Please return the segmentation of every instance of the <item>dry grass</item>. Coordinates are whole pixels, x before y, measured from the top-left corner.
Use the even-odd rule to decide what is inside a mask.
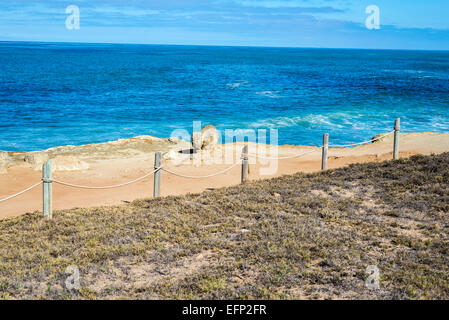
[[[75,298],[100,299],[110,298],[165,299],[195,298],[280,299],[310,298],[377,299],[449,299],[449,293],[449,154],[434,156],[418,156],[398,161],[357,165],[315,174],[299,174],[186,196],[141,200],[123,206],[68,210],[56,212],[52,221],[46,221],[38,212],[17,218],[0,221],[0,297],[8,299],[36,298],[55,299]],[[78,290],[67,290],[63,284],[68,275],[64,273],[68,265],[79,266],[82,287]],[[365,285],[367,265],[378,265],[381,275],[380,290],[369,291]]]

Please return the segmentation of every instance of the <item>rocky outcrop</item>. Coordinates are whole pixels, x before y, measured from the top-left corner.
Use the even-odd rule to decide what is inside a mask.
[[[164,154],[163,157],[164,160],[179,160],[181,158],[181,154],[178,152],[174,150],[170,150],[170,151]]]
[[[85,170],[89,169],[90,165],[86,162],[79,159],[75,157],[69,156],[58,156],[50,160],[52,160],[52,171],[76,171]],[[37,171],[41,170],[41,166],[37,166],[33,169]]]
[[[10,159],[9,154],[5,151],[1,151],[0,154],[0,174],[5,174],[7,173],[7,169],[6,166],[8,162]]]
[[[89,164],[99,163],[110,160],[137,159],[144,161],[148,161],[148,157],[153,162],[155,152],[160,152],[164,153],[168,152],[172,149],[178,150],[191,149],[190,141],[185,141],[177,138],[163,139],[151,136],[139,136],[133,138],[116,140],[115,141],[77,146],[70,145],[55,147],[40,151],[26,152],[17,151],[11,152],[0,152],[0,167],[9,169],[19,167],[41,170],[43,165],[47,160],[58,158],[56,163],[52,164],[55,170],[84,170],[88,168]],[[169,158],[177,159],[178,154],[171,152]],[[6,158],[6,165],[2,162]],[[2,168],[2,173],[6,170]]]
[[[177,137],[172,137],[168,138],[168,140],[169,142],[174,144],[178,144],[182,142],[182,140]]]
[[[201,149],[202,145],[201,132],[193,132],[192,135],[192,146],[193,148],[198,150]]]
[[[192,146],[194,149],[201,150],[208,150],[212,149],[217,145],[218,141],[218,133],[217,129],[213,126],[209,125],[202,128],[201,132],[193,132],[192,137]]]
[[[86,162],[79,159],[75,157],[69,156],[57,156],[56,158],[52,159],[52,166],[54,171],[72,171],[85,170],[89,169],[90,165]]]
[[[46,162],[49,158],[47,153],[43,152],[30,152],[25,155],[24,160],[27,163],[33,165],[41,165]]]
[[[0,162],[5,162],[9,160],[10,158],[8,152],[4,151],[0,151]]]

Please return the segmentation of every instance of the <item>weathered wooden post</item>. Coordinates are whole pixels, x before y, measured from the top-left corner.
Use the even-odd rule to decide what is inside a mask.
[[[327,169],[328,153],[329,137],[329,133],[328,135],[327,133],[323,135],[323,139],[322,156],[322,163],[321,168],[322,170],[326,170]]]
[[[160,166],[161,168],[161,162],[162,156],[161,152],[156,152],[155,154],[154,169],[156,170],[154,174],[154,191],[153,193],[154,197],[158,197],[160,193],[161,175],[161,171]]]
[[[393,158],[394,160],[398,160],[399,158],[399,144],[400,126],[400,118],[398,118],[395,120],[394,131],[394,143]]]
[[[51,219],[52,217],[52,166],[52,162],[53,161],[49,160],[43,164],[42,170],[43,188],[43,209],[44,217]]]
[[[245,183],[247,181],[248,177],[248,145],[247,145],[243,147],[242,152],[242,166],[241,179],[241,183]]]

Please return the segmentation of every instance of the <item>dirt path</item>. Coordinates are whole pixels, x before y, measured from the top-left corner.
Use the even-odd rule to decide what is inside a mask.
[[[98,186],[118,184],[141,176],[153,169],[154,151],[159,148],[163,151],[185,148],[185,143],[168,147],[162,144],[143,150],[141,146],[129,145],[128,139],[121,142],[121,148],[117,148],[117,143],[113,143],[114,149],[107,158],[103,156],[108,151],[103,144],[101,160],[95,153],[95,149],[90,150],[91,155],[84,153],[82,159],[91,165],[88,170],[66,171],[56,171],[53,175],[54,179],[62,180],[75,184]],[[151,197],[153,192],[153,176],[149,177],[139,182],[119,188],[106,190],[94,190],[76,189],[54,184],[53,188],[54,210],[96,206],[115,205],[141,198]],[[163,171],[161,192],[162,196],[201,192],[209,189],[234,185],[240,183],[241,167],[238,165],[225,174],[205,179],[188,179],[171,175]],[[298,172],[311,172],[320,170],[321,160],[321,153],[319,149],[315,152],[298,158],[275,161],[262,160],[255,162],[251,160],[249,180],[268,178]],[[340,167],[353,163],[358,163],[388,160],[392,158],[392,135],[378,142],[353,148],[329,149],[328,168]],[[415,154],[437,154],[449,151],[449,134],[424,133],[401,134],[400,157],[408,157]],[[0,199],[24,189],[41,180],[42,173],[34,166],[17,165],[8,166],[6,174],[0,174]],[[16,216],[30,212],[42,210],[42,187],[40,186],[30,192],[0,204],[0,218]],[[174,161],[167,159],[163,163],[167,169],[188,175],[207,175],[227,168],[231,164],[208,164],[206,160],[201,163],[194,160],[178,166]],[[280,146],[278,157],[289,156],[315,149],[310,147],[298,146]],[[223,149],[232,148],[241,150],[243,143],[225,145]],[[270,175],[260,174],[268,168],[274,169]],[[71,154],[77,155],[77,147],[70,147]],[[250,150],[255,150],[256,145],[250,145]],[[235,160],[239,158],[238,152],[236,152]]]

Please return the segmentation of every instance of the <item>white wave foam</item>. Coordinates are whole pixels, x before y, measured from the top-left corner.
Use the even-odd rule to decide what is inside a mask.
[[[237,80],[237,82],[233,83],[229,83],[225,85],[229,87],[232,88],[237,88],[248,83],[248,81],[244,80]]]
[[[383,117],[379,115],[375,117],[367,115],[362,115],[350,113],[338,112],[340,113],[326,114],[309,114],[302,116],[295,116],[289,117],[285,116],[269,119],[265,119],[253,122],[249,124],[250,127],[283,128],[299,126],[305,128],[312,128],[331,127],[334,129],[339,129],[350,128],[358,130],[371,130],[374,122],[387,124],[390,119],[389,117]],[[366,117],[371,118],[367,121]]]
[[[284,116],[270,119],[266,119],[257,121],[250,124],[251,127],[259,127],[278,128],[287,127],[302,126],[307,127],[324,126],[330,126],[345,127],[342,125],[338,124],[331,120],[330,116],[322,115],[308,115],[304,116],[298,116],[290,117]]]
[[[271,98],[279,98],[282,97],[276,94],[274,93],[276,92],[270,91],[261,91],[263,92],[258,92],[254,93],[257,95],[264,96]]]

